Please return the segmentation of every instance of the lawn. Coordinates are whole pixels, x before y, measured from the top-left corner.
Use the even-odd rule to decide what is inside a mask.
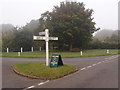
[[[72,58],[87,57],[102,56],[109,55],[113,55],[118,54],[118,50],[116,49],[112,49],[108,50],[111,52],[107,53],[106,50],[107,49],[95,49],[97,50],[93,49],[95,50],[85,50],[83,51],[83,55],[81,56],[80,52],[49,52],[49,54],[50,58],[52,54],[59,54],[63,57],[61,58]],[[38,51],[33,51],[35,52],[24,52],[20,54],[22,55],[18,56],[18,52],[10,52],[8,53],[4,52],[2,53],[2,57],[6,57],[17,58],[45,58],[45,51],[40,51],[42,52]]]
[[[44,80],[49,79],[54,79],[59,78],[74,72],[78,70],[77,69],[75,66],[65,64],[62,66],[54,67],[50,68],[52,67],[48,67],[44,64],[46,63],[22,63],[20,64],[16,64],[12,66],[13,69],[16,73],[21,75],[24,76],[31,78],[36,78],[36,79],[40,78],[41,79],[46,79]]]

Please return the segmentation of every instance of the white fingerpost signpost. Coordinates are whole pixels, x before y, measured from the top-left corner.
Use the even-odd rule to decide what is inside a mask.
[[[46,66],[49,66],[49,47],[47,46],[49,46],[48,42],[50,41],[48,40],[58,40],[58,37],[49,37],[49,30],[47,29],[45,29],[45,32],[39,32],[39,35],[46,35],[44,36],[33,36],[33,39],[36,40],[45,40],[46,42]]]

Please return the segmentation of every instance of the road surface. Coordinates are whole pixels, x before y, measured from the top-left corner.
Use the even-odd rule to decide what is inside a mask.
[[[26,89],[35,88],[118,88],[118,55],[113,55],[111,56],[105,56],[91,57],[73,58],[64,58],[63,60],[64,64],[69,64],[74,65],[78,67],[79,71],[76,72],[65,77],[53,80],[45,80],[35,79],[31,79],[15,74],[11,68],[11,65],[18,63],[29,62],[45,62],[45,59],[34,59],[16,58],[2,58],[2,88],[22,88]]]

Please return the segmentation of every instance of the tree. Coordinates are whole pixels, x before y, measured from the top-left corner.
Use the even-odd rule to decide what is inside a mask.
[[[14,51],[20,51],[20,48],[23,47],[23,50],[26,51],[30,51],[32,46],[33,46],[33,35],[29,29],[23,27],[22,30],[16,31],[15,37],[14,38],[11,42],[11,45],[8,45],[12,47],[10,48]]]
[[[2,28],[2,36],[1,34],[2,40],[2,51],[6,51],[7,46],[9,48],[11,45],[11,41],[14,39],[15,35],[15,31],[18,30],[14,27],[10,28],[8,27],[10,26],[4,25],[4,28]],[[7,26],[7,28],[5,27]]]
[[[59,41],[57,41],[57,45],[61,48],[68,46],[70,51],[73,48],[85,48],[91,39],[93,33],[98,30],[95,26],[95,22],[93,22],[93,20],[92,16],[93,10],[91,9],[85,9],[85,5],[82,3],[73,2],[65,1],[67,2],[62,2],[61,1],[60,6],[55,6],[52,12],[46,11],[48,12],[43,13],[40,19],[41,30],[46,28],[50,29],[50,31],[53,36],[57,36],[59,37]]]

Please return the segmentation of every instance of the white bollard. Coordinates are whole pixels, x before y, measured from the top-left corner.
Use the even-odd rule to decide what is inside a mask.
[[[31,47],[31,51],[33,52],[33,47]]]
[[[84,54],[82,53],[84,52],[80,51],[81,56]]]
[[[40,50],[41,52],[41,48],[40,46]]]
[[[21,54],[23,52],[23,48],[21,46]]]
[[[7,48],[7,53],[9,53],[9,48]]]
[[[107,53],[109,53],[109,50],[107,50]]]
[[[20,56],[20,52],[18,52],[18,56]]]

